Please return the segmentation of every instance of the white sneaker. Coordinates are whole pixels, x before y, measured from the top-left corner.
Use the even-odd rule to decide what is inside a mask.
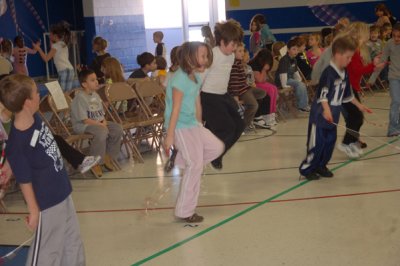
[[[350,148],[361,156],[363,153],[363,151],[361,147],[358,143],[359,142],[357,142],[349,144]]]
[[[101,156],[86,156],[83,161],[81,165],[79,165],[78,169],[82,174],[90,170],[91,168],[99,163],[101,159]]]
[[[262,117],[261,115],[260,117],[258,117],[254,118],[253,122],[254,126],[264,128],[269,128],[271,127],[267,125],[265,121]]]
[[[337,146],[338,149],[343,152],[351,159],[355,159],[360,157],[360,154],[349,145],[343,144],[344,143],[339,143]]]

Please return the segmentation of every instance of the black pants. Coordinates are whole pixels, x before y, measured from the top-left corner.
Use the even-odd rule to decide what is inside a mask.
[[[259,107],[256,114],[255,113],[255,117],[259,117],[258,116],[270,114],[270,100],[271,102],[269,95],[267,94],[263,99],[259,100],[257,100],[258,102]]]
[[[67,162],[71,164],[74,169],[77,169],[79,165],[84,161],[85,155],[75,149],[65,141],[62,137],[58,135],[54,135],[54,138],[59,148],[61,154],[63,158],[65,158]]]
[[[225,152],[216,160],[222,160],[223,155],[231,148],[241,135],[245,127],[243,119],[240,116],[238,112],[238,106],[233,97],[227,94],[222,95],[202,92],[201,95],[202,113],[202,117],[205,122],[205,126],[225,144]]]
[[[364,117],[362,112],[352,103],[343,103],[344,112],[345,112],[344,116],[346,124],[346,128],[351,129],[350,133],[347,129],[343,139],[342,143],[347,145],[351,143],[357,142],[359,138],[359,133],[360,129],[363,124],[363,121]],[[360,101],[360,98],[357,92],[354,92],[355,98]]]

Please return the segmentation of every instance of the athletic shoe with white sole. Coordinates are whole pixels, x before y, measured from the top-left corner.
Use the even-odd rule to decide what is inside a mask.
[[[265,121],[262,117],[256,117],[255,119],[254,117],[253,124],[254,126],[262,128],[269,128],[271,127],[267,125]]]
[[[86,156],[81,164],[79,165],[78,169],[82,174],[88,171],[94,166],[100,162],[101,158],[101,156]]]
[[[355,150],[349,145],[343,144],[344,143],[339,143],[337,146],[338,149],[343,152],[351,159],[356,159],[360,157],[359,153]]]

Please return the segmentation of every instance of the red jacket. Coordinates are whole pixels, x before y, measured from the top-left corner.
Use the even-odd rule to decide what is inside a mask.
[[[363,60],[360,53],[360,50],[356,50],[351,60],[351,61],[347,67],[350,83],[352,87],[355,91],[360,92],[361,90],[360,83],[361,79],[364,74],[368,74],[373,72],[375,67],[373,63],[367,64],[369,65],[364,65]]]

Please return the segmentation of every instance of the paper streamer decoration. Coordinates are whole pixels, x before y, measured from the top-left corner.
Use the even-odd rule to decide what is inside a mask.
[[[0,0],[0,16],[4,15],[6,13],[7,9],[7,5],[6,0]]]

